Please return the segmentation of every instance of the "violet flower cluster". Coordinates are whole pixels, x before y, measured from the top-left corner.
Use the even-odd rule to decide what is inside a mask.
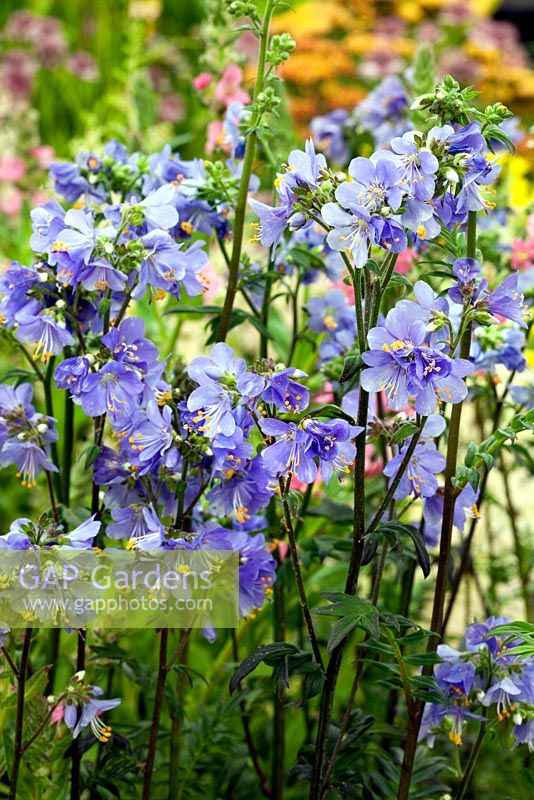
[[[484,623],[473,623],[465,630],[465,649],[461,651],[455,650],[446,645],[439,645],[437,652],[442,661],[434,667],[434,675],[441,697],[439,702],[426,703],[420,735],[431,747],[437,734],[444,730],[455,745],[461,745],[464,727],[469,720],[492,724],[510,724],[515,747],[524,743],[534,752],[534,659],[514,655],[513,646],[521,643],[519,639],[510,640],[510,635],[492,633],[493,628],[511,621],[506,618],[489,617]]]

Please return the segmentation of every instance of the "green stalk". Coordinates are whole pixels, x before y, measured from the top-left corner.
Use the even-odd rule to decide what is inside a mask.
[[[232,253],[230,263],[227,290],[217,332],[217,342],[224,342],[227,336],[238,285],[239,268],[240,264],[249,185],[258,137],[254,128],[247,137],[234,224]],[[263,90],[265,77],[265,67],[270,26],[273,12],[274,0],[267,0],[260,39],[260,46],[256,79],[253,102],[255,103]]]
[[[45,396],[46,414],[50,417],[55,418],[53,405],[52,390],[51,385],[53,374],[55,361],[55,357],[51,357],[49,361],[45,376],[43,382]],[[58,468],[58,472],[53,473],[53,480],[57,498],[59,502],[62,502],[62,490],[60,481],[58,448],[56,442],[51,442],[50,449],[53,463]]]
[[[288,538],[289,549],[299,597],[300,605],[306,629],[312,648],[313,654],[316,662],[323,668],[323,662],[312,619],[310,608],[308,603],[301,570],[296,540],[289,506],[285,492],[285,486],[282,478],[279,478],[279,485],[284,515],[284,523]]]
[[[444,484],[444,498],[438,567],[430,628],[433,633],[429,638],[427,649],[429,653],[435,652],[443,631],[445,598],[449,572],[453,521],[456,493],[452,482],[456,473],[460,434],[460,427],[463,403],[456,403],[452,407],[449,429]],[[398,793],[398,800],[408,800],[417,745],[417,740],[425,704],[419,701],[414,712],[411,716],[407,736]],[[467,227],[467,257],[476,258],[476,212],[469,212]],[[460,358],[468,359],[471,345],[471,324],[466,324],[460,343]],[[424,669],[424,674],[431,675],[432,665]]]
[[[364,546],[365,528],[365,452],[369,394],[360,386],[357,424],[364,429],[356,438],[356,455],[354,467],[353,539],[351,557],[345,587],[345,594],[356,594]],[[344,639],[332,652],[327,668],[321,698],[316,741],[315,755],[311,779],[310,800],[320,800],[324,793],[323,770],[335,692],[347,639]],[[373,298],[369,323],[369,329],[375,325],[379,313],[382,297],[393,271],[395,260],[386,261],[384,281],[375,280],[373,287]],[[354,283],[355,293],[355,303],[358,307],[358,290],[359,280],[347,259],[346,263]],[[364,328],[362,337],[358,334],[361,352],[365,351],[368,331]],[[359,307],[361,312],[361,301]]]
[[[147,757],[144,768],[144,775],[142,793],[142,800],[150,800],[151,794],[151,787],[158,742],[159,727],[164,697],[165,686],[167,675],[167,647],[168,643],[169,629],[163,628],[160,633],[160,643],[158,668],[151,726],[149,738]]]
[[[480,727],[479,733],[476,741],[465,768],[458,791],[456,796],[456,800],[463,800],[465,796],[470,783],[474,768],[483,743],[486,731],[486,724],[482,723]]]
[[[32,629],[25,629],[20,665],[18,671],[15,734],[13,756],[13,761],[10,775],[9,792],[9,796],[10,800],[16,800],[19,772],[23,754],[23,736],[25,701],[25,689],[28,670]]]
[[[70,492],[70,478],[72,466],[72,460],[74,440],[74,405],[68,390],[65,393],[64,418],[63,443],[61,474],[62,500],[67,507],[69,506]]]

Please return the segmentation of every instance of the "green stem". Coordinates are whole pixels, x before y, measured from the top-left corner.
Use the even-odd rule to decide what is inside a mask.
[[[273,792],[267,782],[252,733],[250,723],[250,715],[243,698],[239,702],[243,732],[248,751],[259,782],[260,791],[262,795],[269,798],[273,796]],[[240,662],[237,636],[235,630],[231,630],[233,657],[237,667]],[[282,764],[282,775],[283,773],[283,762]],[[241,690],[241,683],[239,687]]]
[[[453,485],[453,481],[456,471],[460,434],[460,427],[463,403],[453,404],[450,419],[444,482],[444,493],[443,510],[438,567],[430,628],[433,633],[429,638],[427,648],[428,653],[434,653],[443,632],[445,598],[449,573],[454,510],[456,498],[456,491]],[[425,703],[418,702],[415,712],[411,717],[407,735],[398,793],[398,800],[408,800],[417,745],[417,741]],[[476,212],[469,212],[467,228],[467,257],[474,258],[476,254]],[[460,344],[460,358],[468,359],[471,345],[471,326],[466,324]],[[424,674],[431,675],[432,665],[424,668]]]
[[[50,417],[55,418],[53,405],[52,388],[52,381],[55,359],[55,357],[51,357],[48,363],[47,370],[43,382],[45,396],[46,414]],[[53,473],[54,488],[59,502],[63,501],[59,469],[60,467],[57,443],[53,441],[50,446],[50,451],[54,465],[58,468],[58,472]]]
[[[408,466],[410,460],[420,439],[424,425],[427,417],[423,417],[420,421],[420,427],[413,435],[407,448],[400,466],[381,503],[371,522],[365,532],[366,537],[376,529],[389,505]]]
[[[268,273],[265,283],[264,293],[261,312],[261,320],[264,328],[268,331],[268,326],[272,285],[272,276]],[[266,334],[262,332],[260,335],[260,358],[266,359],[268,356],[268,338]],[[271,247],[269,254],[268,270],[270,274],[272,267],[272,257],[273,251]]]
[[[285,773],[285,704],[276,691],[273,696],[273,740],[271,773],[272,797],[276,800],[282,800],[284,787]],[[285,594],[285,573],[284,565],[278,561],[277,578],[273,588],[273,625],[274,641],[279,642],[285,641],[286,637]]]
[[[23,753],[23,734],[25,703],[25,688],[29,662],[29,657],[32,633],[32,629],[25,629],[20,663],[18,671],[16,712],[15,733],[13,756],[13,760],[10,777],[9,792],[9,800],[16,800],[18,779]]]
[[[467,762],[456,797],[456,800],[462,800],[465,796],[470,783],[474,768],[483,743],[486,731],[486,724],[482,722],[475,744]]]
[[[142,795],[142,800],[150,800],[152,779],[157,749],[160,719],[163,703],[165,686],[167,675],[167,650],[169,629],[163,628],[160,633],[160,643],[158,668],[152,718],[146,762],[145,761]]]
[[[316,662],[323,668],[323,662],[313,623],[304,585],[300,564],[296,540],[290,510],[285,491],[284,480],[280,478],[279,483],[284,519],[285,528],[288,536],[289,549],[299,597],[300,605],[304,620],[308,636]]]
[[[179,774],[182,732],[185,694],[187,683],[187,677],[179,671],[176,676],[176,692],[180,708],[176,711],[171,710],[170,715],[171,719],[170,744],[169,789],[169,800],[173,800],[176,796],[179,784]],[[175,661],[181,664],[187,664],[188,648],[191,630],[189,629],[181,629],[177,651],[175,654]],[[167,672],[172,666],[172,658],[167,664]]]
[[[257,132],[254,128],[247,137],[234,224],[232,253],[230,263],[227,289],[217,333],[217,342],[224,342],[227,336],[238,286],[239,266],[240,266],[248,193],[257,140]],[[265,66],[270,27],[274,4],[274,0],[267,0],[260,39],[260,46],[256,82],[254,93],[254,103],[256,103],[259,95],[263,90],[265,75]]]
[[[72,466],[72,459],[74,440],[74,406],[68,389],[65,393],[64,418],[63,443],[62,463],[61,467],[62,489],[62,500],[68,508],[70,496],[70,478]]]

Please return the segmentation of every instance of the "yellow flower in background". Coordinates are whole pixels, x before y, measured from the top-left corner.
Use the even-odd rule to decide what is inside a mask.
[[[313,0],[308,2],[297,5],[291,10],[276,16],[273,22],[273,30],[289,32],[296,39],[308,36],[321,36],[340,28],[349,30],[354,24],[353,14],[344,5],[333,0],[324,2],[320,0]]]
[[[508,183],[509,201],[512,208],[517,209],[523,209],[534,203],[534,184],[532,181],[532,164],[528,159],[521,155],[517,154],[511,154],[506,157],[507,161],[506,167]]]

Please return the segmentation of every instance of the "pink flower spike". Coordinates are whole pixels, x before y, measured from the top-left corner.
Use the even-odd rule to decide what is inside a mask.
[[[193,78],[192,83],[193,87],[198,91],[202,91],[206,89],[210,85],[212,81],[212,77],[208,72],[203,72]]]
[[[19,180],[26,174],[26,166],[23,160],[16,156],[4,156],[0,158],[0,180],[14,182]]]
[[[250,95],[240,87],[243,79],[243,74],[241,68],[236,65],[229,65],[224,71],[215,89],[215,98],[221,103],[227,106],[234,102],[240,102],[246,104],[250,102]]]
[[[56,156],[54,148],[48,145],[40,145],[30,149],[29,152],[37,161],[39,165],[42,169],[45,169],[55,160]]]

